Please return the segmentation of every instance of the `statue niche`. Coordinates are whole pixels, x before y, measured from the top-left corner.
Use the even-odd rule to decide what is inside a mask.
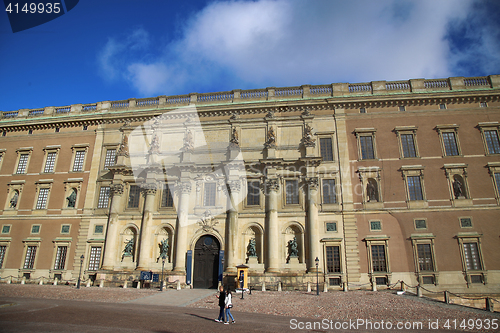
[[[372,178],[369,178],[367,182],[366,188],[366,192],[367,202],[379,202],[378,188],[376,180]]]
[[[464,183],[462,177],[461,177],[458,175],[454,175],[453,178],[453,184],[452,182],[453,192],[456,200],[457,199],[465,199],[466,197],[464,187]]]
[[[75,208],[76,204],[77,192],[77,190],[73,188],[71,194],[65,199],[69,202],[68,203],[67,207],[70,208]]]
[[[19,192],[18,190],[14,190],[14,192],[13,196],[10,201],[10,208],[17,208],[17,205],[19,197]]]

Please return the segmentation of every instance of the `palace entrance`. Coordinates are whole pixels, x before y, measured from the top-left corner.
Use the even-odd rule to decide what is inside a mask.
[[[200,237],[195,246],[194,253],[193,286],[195,288],[217,288],[218,284],[219,253],[220,245],[217,239],[210,235],[205,235]]]

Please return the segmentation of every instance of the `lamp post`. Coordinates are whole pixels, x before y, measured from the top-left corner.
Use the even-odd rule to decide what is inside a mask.
[[[165,260],[166,260],[165,253],[162,257],[162,268],[161,281],[160,290],[162,293],[163,289],[164,279],[163,277]]]
[[[221,272],[221,285],[224,286],[224,265],[225,261],[224,256],[221,260],[222,269]]]
[[[319,295],[319,272],[318,268],[319,264],[319,260],[318,257],[316,257],[315,262],[316,266],[317,278],[317,287],[316,289],[318,297]]]
[[[77,289],[80,289],[81,280],[82,264],[83,266],[84,255],[82,254],[80,258],[80,269],[77,285]]]

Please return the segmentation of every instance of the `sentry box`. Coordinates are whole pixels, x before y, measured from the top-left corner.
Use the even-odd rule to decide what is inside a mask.
[[[240,265],[236,267],[237,269],[237,282],[236,280],[237,285],[237,289],[241,289],[248,290],[248,270],[249,266],[244,265]]]

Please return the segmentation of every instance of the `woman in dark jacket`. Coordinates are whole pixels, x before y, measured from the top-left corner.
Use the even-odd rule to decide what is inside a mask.
[[[225,306],[225,298],[226,294],[222,285],[219,288],[220,294],[215,296],[219,299],[219,303],[220,311],[218,319],[215,319],[216,322],[224,322],[225,320],[224,316]]]

